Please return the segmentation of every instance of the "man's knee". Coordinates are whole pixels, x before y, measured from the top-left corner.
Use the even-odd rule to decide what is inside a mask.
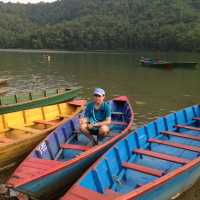
[[[105,125],[104,125],[100,127],[99,132],[100,135],[106,135],[109,131],[109,127]]]
[[[86,124],[87,123],[87,119],[85,118],[80,118],[80,124]]]

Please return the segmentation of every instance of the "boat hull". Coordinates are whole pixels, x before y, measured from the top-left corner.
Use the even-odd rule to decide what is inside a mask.
[[[69,200],[73,199],[80,200],[90,200],[94,199],[103,200],[165,200],[174,199],[194,184],[200,177],[200,105],[195,105],[157,119],[137,129],[112,147],[95,163],[91,166],[83,176],[73,185],[63,197],[62,200]]]
[[[161,185],[155,189],[148,192],[144,195],[138,198],[134,199],[135,200],[164,200],[175,199],[175,197],[177,197],[181,194],[188,189],[197,182],[200,177],[200,165],[198,165],[183,173],[177,176],[164,184]],[[187,180],[188,181],[183,181],[183,180]]]
[[[35,135],[27,140],[27,139],[22,140],[24,141],[17,142],[14,144],[8,145],[4,148],[0,148],[0,169],[2,170],[8,166],[9,168],[9,165],[13,165],[21,160],[37,145],[40,141],[46,137],[51,130],[47,130],[49,131],[46,131],[42,134]]]
[[[198,63],[192,62],[183,62],[185,63],[177,62],[163,62],[165,61],[157,62],[152,62],[144,61],[140,61],[143,66],[151,67],[160,68],[164,68],[168,69],[173,68],[187,68],[191,69],[189,68],[194,68],[196,67]]]
[[[76,97],[80,91],[80,88],[75,88],[68,91],[58,94],[48,97],[38,98],[38,99],[26,101],[21,103],[17,103],[9,105],[4,105],[0,106],[0,114],[10,113],[13,112],[30,109],[45,106],[52,105],[58,103],[59,103],[72,99]]]
[[[109,146],[97,153],[89,156],[85,159],[81,160],[81,161],[76,163],[69,167],[65,168],[62,170],[45,177],[39,180],[31,182],[30,184],[16,188],[17,191],[22,192],[28,196],[33,197],[37,199],[41,199],[41,200],[48,197],[48,199],[55,199],[57,198],[66,191],[89,166],[99,157],[111,146]]]
[[[71,118],[78,114],[83,108],[86,102],[85,100],[79,101],[80,105],[76,105],[76,100],[63,103],[37,108],[0,115],[0,170],[9,167],[10,164],[14,164],[17,160],[19,162],[22,158],[28,154],[33,148],[53,130],[63,123],[67,122]]]
[[[133,118],[133,113],[130,105],[127,98],[123,97],[119,97],[110,102],[115,110],[112,115],[113,124],[111,128],[114,131],[119,130],[112,136],[108,137],[108,140],[96,146],[91,146],[90,141],[89,141],[87,150],[83,150],[82,152],[78,152],[75,156],[63,157],[60,156],[59,152],[63,153],[63,155],[68,153],[61,149],[64,144],[66,145],[70,143],[68,140],[74,134],[73,127],[79,127],[79,119],[76,117],[72,118],[69,122],[59,127],[54,131],[42,142],[37,146],[29,156],[25,159],[7,182],[7,186],[11,189],[18,191],[27,195],[31,197],[39,199],[50,198],[54,199],[61,195],[65,191],[70,187],[91,164],[114,144],[128,134],[132,124]],[[35,172],[33,168],[29,163],[35,161],[32,159],[36,159],[36,163],[38,161],[45,172],[41,172],[39,176]],[[31,178],[27,172],[27,165],[30,165],[29,169],[32,175]],[[46,143],[50,150],[47,151],[48,148],[43,151],[42,149]],[[84,136],[80,133],[78,141]],[[47,152],[51,152],[51,155],[54,155],[52,159]],[[123,117],[121,114],[120,110],[123,110]],[[54,151],[59,145],[60,149]],[[16,180],[16,173],[19,177]],[[58,141],[54,143],[56,137]],[[65,137],[62,136],[64,132]],[[63,139],[67,137],[67,140]],[[37,155],[39,150],[39,156]]]

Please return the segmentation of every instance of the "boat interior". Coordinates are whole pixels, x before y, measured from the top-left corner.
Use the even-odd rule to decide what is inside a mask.
[[[38,134],[43,133],[52,127],[54,127],[60,122],[65,119],[70,118],[74,113],[78,111],[79,106],[76,105],[71,102],[67,102],[65,103],[57,104],[53,105],[36,108],[10,113],[0,115],[0,146],[6,145],[10,143],[17,142],[18,140],[25,139],[34,134]]]
[[[73,117],[70,121],[66,123],[62,126],[58,128],[50,135],[33,151],[32,155],[33,157],[48,160],[66,161],[76,157],[82,153],[89,150],[93,147],[90,140],[82,133],[79,130],[79,117]],[[112,123],[110,127],[110,131],[108,135],[104,137],[100,137],[93,135],[98,140],[98,144],[101,145],[122,132],[129,124],[131,119],[131,110],[129,104],[125,101],[110,101],[111,106],[112,110]]]
[[[143,127],[139,128],[112,148],[100,159],[98,163],[92,166],[85,175],[80,180],[77,185],[83,186],[77,189],[85,188],[98,194],[104,194],[108,193],[123,195],[121,194],[126,194],[152,182],[185,165],[191,161],[200,157],[200,106],[194,106],[175,113],[170,114],[164,117],[159,118]]]

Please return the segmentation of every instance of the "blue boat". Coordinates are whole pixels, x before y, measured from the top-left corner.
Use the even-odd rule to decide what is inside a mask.
[[[117,143],[109,150],[96,162],[91,166],[88,170],[72,187],[62,198],[62,200],[121,200],[163,200],[174,199],[198,180],[200,176],[200,105],[196,105],[160,118],[142,127],[131,133]]]
[[[19,166],[7,182],[7,187],[12,190],[22,193],[31,198],[42,199],[47,198],[54,199],[65,192],[63,190],[71,186],[92,163],[115,143],[123,137],[129,132],[133,121],[133,112],[127,97],[125,96],[121,96],[109,101],[112,111],[112,123],[110,129],[110,133],[106,136],[98,139],[99,144],[95,146],[91,146],[91,141],[79,132],[79,116],[73,117],[54,131],[34,149],[31,153]]]

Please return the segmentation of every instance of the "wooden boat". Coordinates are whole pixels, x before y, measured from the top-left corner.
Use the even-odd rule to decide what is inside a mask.
[[[66,121],[80,112],[86,102],[83,100],[73,100],[73,101],[42,107],[10,113],[0,115],[0,167],[1,169],[16,161],[17,161],[28,153],[51,131],[61,124],[61,123]]]
[[[4,95],[10,90],[6,87],[2,87],[4,88],[0,88],[0,99],[2,94],[3,95]]]
[[[171,62],[167,61],[157,60],[146,58],[141,58],[140,61],[143,66],[157,67],[160,68],[169,68],[167,69],[174,68],[183,67],[192,68],[197,67],[195,66],[199,63],[195,62]]]
[[[133,117],[133,113],[127,97],[122,96],[116,98],[109,102],[112,108],[112,118],[111,131],[107,137],[99,138],[99,144],[95,146],[91,146],[91,142],[82,134],[77,131],[79,128],[79,118],[75,117],[55,130],[35,148],[29,156],[25,159],[8,180],[7,185],[10,189],[24,193],[32,198],[41,199],[48,197],[48,199],[53,199],[63,193],[63,189],[70,187],[75,180],[102,154],[116,142],[127,134],[131,127]]]
[[[4,85],[8,83],[9,79],[0,79],[0,85]]]
[[[160,118],[136,130],[120,141],[109,150],[93,165],[87,171],[72,187],[64,196],[62,200],[134,200],[163,200],[174,199],[182,192],[188,188],[197,181],[200,176],[200,105],[196,105]]]
[[[80,91],[80,87],[71,87],[73,88],[61,89],[50,89],[41,91],[18,95],[12,95],[4,96],[0,97],[0,114],[8,113],[23,110],[28,109],[45,106],[54,104],[66,101],[71,99],[77,96]]]

